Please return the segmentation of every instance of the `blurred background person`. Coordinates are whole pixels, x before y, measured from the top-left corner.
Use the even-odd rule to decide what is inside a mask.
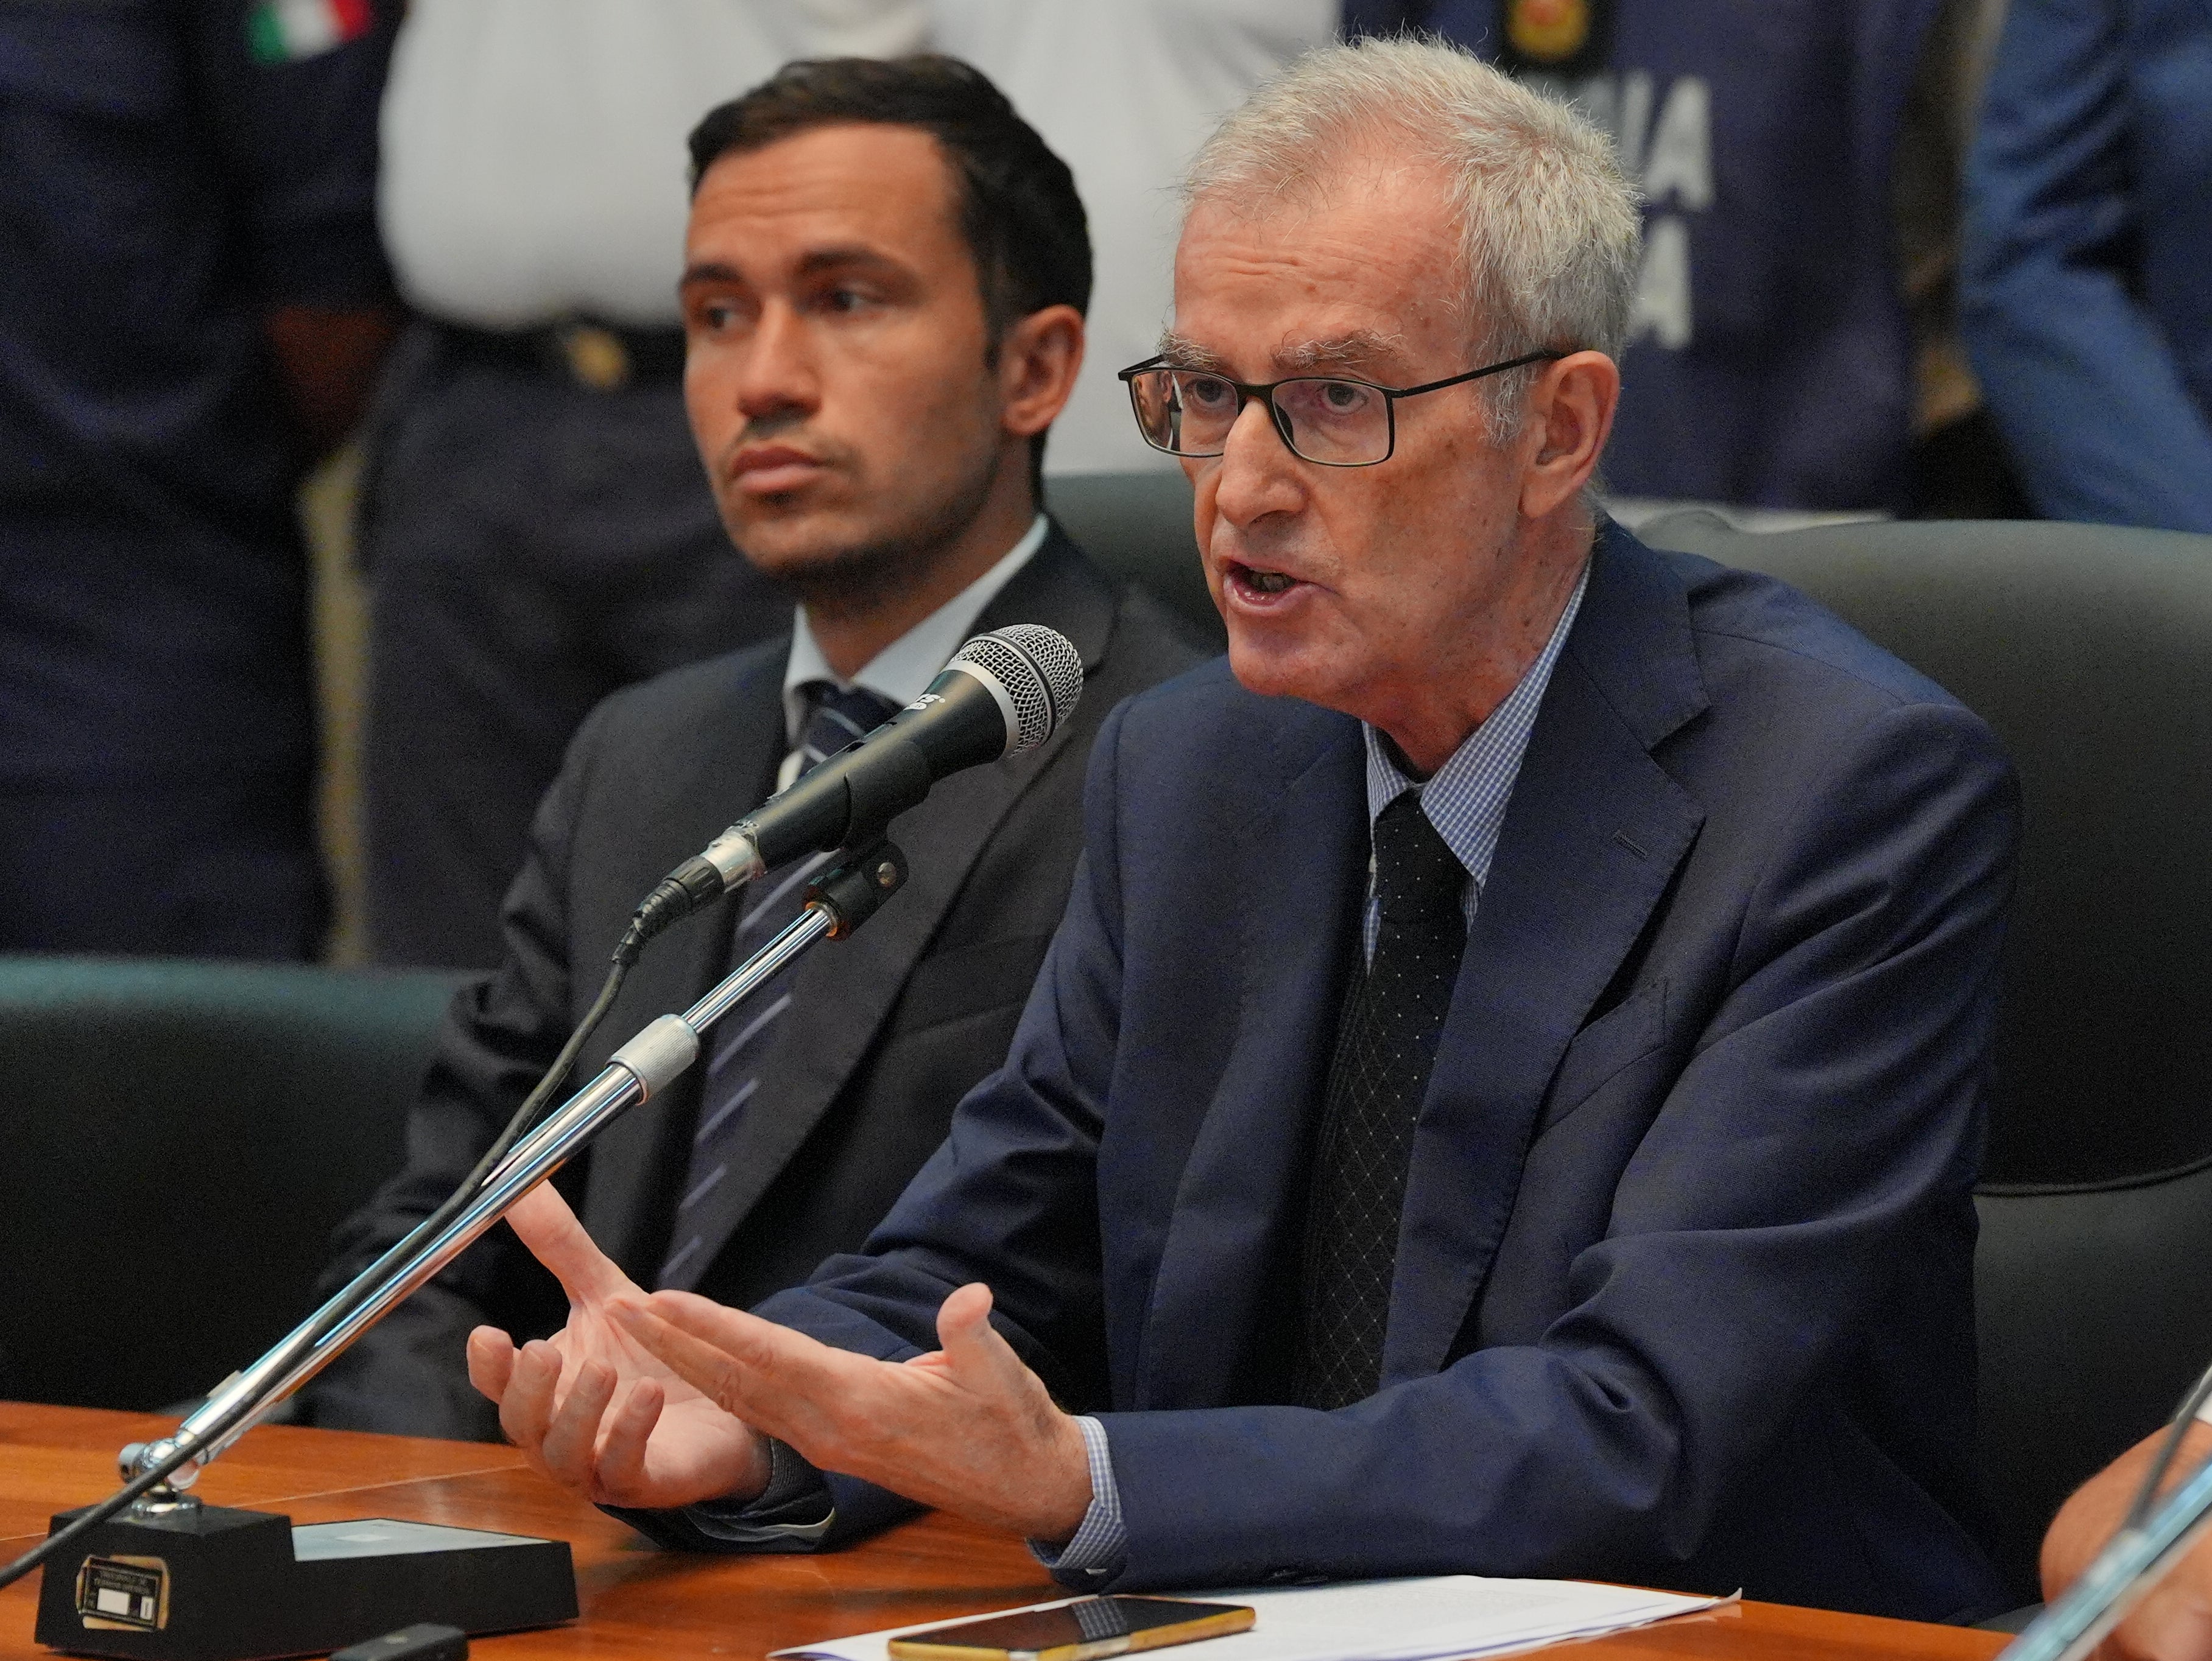
[[[398,8],[365,0],[32,4],[0,3],[0,949],[306,958],[320,948],[327,906],[312,819],[315,747],[305,556],[294,493],[307,463],[349,430],[392,326],[390,282],[374,223],[377,107]],[[104,876],[120,860],[131,868],[128,901]],[[158,827],[160,858],[130,855]]]
[[[2037,507],[2051,518],[2212,532],[2212,8],[2197,0],[2013,0],[1968,169],[1964,325],[1973,360]]]
[[[779,632],[791,604],[730,549],[684,415],[678,283],[687,207],[684,136],[699,112],[761,82],[789,58],[896,54],[921,44],[920,0],[414,0],[398,42],[383,112],[379,217],[404,295],[418,315],[392,362],[372,418],[358,530],[372,599],[364,799],[369,955],[382,962],[489,968],[501,955],[499,904],[521,862],[530,816],[586,712],[620,686]]]
[[[1170,306],[1172,257],[1181,211],[1176,185],[1200,142],[1267,76],[1306,50],[1336,38],[1340,0],[928,0],[932,49],[969,61],[991,78],[1072,169],[1090,216],[1097,270],[1087,354],[1072,400],[1054,427],[1046,460],[1048,475],[1175,470],[1173,459],[1144,445],[1131,418],[1128,396],[1115,372],[1156,354]]]
[[[2007,517],[2024,510],[1955,337],[1959,157],[2002,0],[1795,0],[1750,9],[1735,0],[1346,0],[1346,27],[1355,33],[1431,27],[1545,90],[1575,101],[1615,136],[1625,165],[1645,191],[1645,248],[1606,482],[1622,499],[1677,499],[1781,509]]]

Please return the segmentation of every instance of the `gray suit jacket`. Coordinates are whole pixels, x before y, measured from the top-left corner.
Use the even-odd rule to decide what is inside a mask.
[[[962,1094],[1000,1063],[1063,908],[1079,846],[1082,781],[1092,737],[1121,699],[1183,670],[1202,655],[1161,606],[1109,580],[1059,530],[985,610],[978,627],[1042,621],[1066,633],[1084,658],[1086,688],[1074,716],[1037,752],[950,778],[890,828],[911,864],[909,885],[848,942],[825,943],[804,961],[732,1165],[748,1209],[698,1289],[740,1307],[803,1279],[825,1256],[856,1248],[941,1140]],[[580,730],[533,826],[529,853],[505,905],[506,961],[457,996],[410,1122],[408,1167],[341,1228],[325,1287],[334,1290],[449,1193],[523,1098],[597,991],[608,955],[635,904],[666,871],[768,794],[786,743],[781,696],[788,635],[627,689],[603,703]],[[316,1423],[410,1434],[490,1438],[496,1419],[465,1380],[462,1348],[469,1328],[486,1320],[524,1337],[553,1331],[566,1314],[558,1288],[501,1226],[367,1336],[310,1386],[305,1407]],[[700,1094],[697,1070],[618,1122],[556,1179],[599,1243],[635,1279],[648,1284],[664,1254]],[[614,1047],[660,1012],[684,1009],[726,971],[738,895],[678,925],[649,949],[578,1064],[575,1082],[592,1077]]]

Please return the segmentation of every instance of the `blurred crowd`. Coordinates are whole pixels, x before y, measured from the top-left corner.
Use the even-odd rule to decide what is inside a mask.
[[[1609,130],[1646,197],[1644,259],[1607,483],[1621,498],[1933,517],[2031,516],[2212,532],[2212,9],[2180,0],[0,0],[0,949],[313,957],[329,920],[312,807],[317,747],[299,482],[349,435],[364,450],[355,546],[371,591],[364,799],[370,954],[385,963],[488,967],[501,955],[498,912],[536,806],[586,712],[618,687],[783,629],[791,600],[732,549],[685,423],[677,291],[688,197],[684,136],[702,114],[794,58],[941,52],[980,67],[1073,170],[1097,256],[1087,357],[1044,457],[1048,476],[1171,466],[1141,441],[1114,372],[1152,354],[1168,309],[1177,174],[1213,121],[1304,48],[1341,33],[1438,32],[1587,109]]]

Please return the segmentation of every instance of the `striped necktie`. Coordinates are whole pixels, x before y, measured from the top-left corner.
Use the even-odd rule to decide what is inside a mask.
[[[728,1240],[739,1221],[730,1177],[736,1132],[763,1082],[762,1070],[777,1027],[790,1006],[796,961],[758,988],[711,1033],[702,1103],[671,1238],[671,1249],[655,1279],[658,1288],[692,1289]],[[897,704],[861,687],[846,690],[817,680],[799,688],[807,709],[797,750],[799,775],[896,714]],[[748,883],[739,896],[730,961],[741,964],[799,914],[806,882],[831,856],[805,854]]]

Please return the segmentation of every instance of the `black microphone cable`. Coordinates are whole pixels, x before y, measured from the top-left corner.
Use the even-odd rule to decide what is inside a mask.
[[[2157,1454],[2139,1485],[2121,1526],[2123,1531],[2139,1529],[2147,1522],[2160,1488],[2174,1464],[2187,1430],[2208,1400],[2212,1400],[2212,1367],[2209,1367],[2196,1382],[2172,1416]]]

